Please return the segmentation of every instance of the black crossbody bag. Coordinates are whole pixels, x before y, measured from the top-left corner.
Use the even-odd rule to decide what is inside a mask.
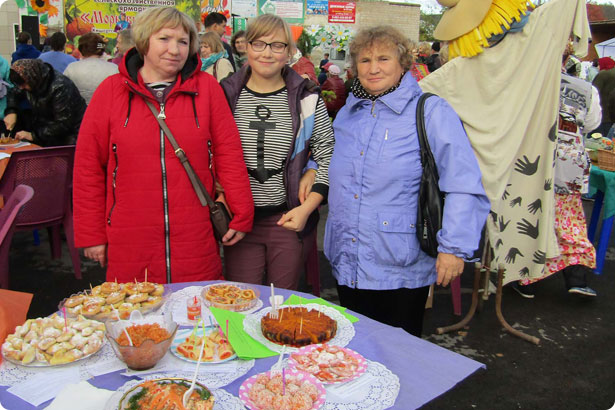
[[[192,167],[184,151],[178,144],[164,120],[160,118],[154,105],[149,101],[144,99],[172,146],[176,155],[182,164],[190,180],[196,194],[202,206],[208,206],[215,237],[219,242],[228,231],[230,222],[232,218],[224,203],[220,202],[214,202],[206,190],[201,181]],[[210,168],[211,166],[211,151],[210,144],[207,145],[210,150]]]
[[[439,178],[437,169],[433,155],[428,142],[424,116],[425,100],[435,94],[425,93],[420,96],[416,109],[416,121],[418,138],[420,146],[420,155],[423,171],[420,184],[416,228],[416,232],[420,247],[425,253],[432,257],[436,257],[438,253],[437,233],[441,229],[442,225],[444,202],[444,197],[439,188]]]

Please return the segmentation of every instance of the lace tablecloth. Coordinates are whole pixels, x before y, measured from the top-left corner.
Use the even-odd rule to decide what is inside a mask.
[[[350,342],[355,335],[355,330],[353,324],[337,310],[329,307],[317,304],[306,304],[302,307],[320,311],[328,316],[337,322],[337,331],[335,337],[328,341],[329,344],[344,347]],[[261,328],[261,318],[271,311],[271,306],[246,317],[244,321],[244,330],[252,337],[259,342],[263,344],[271,350],[280,353],[283,347],[270,341],[263,336]],[[296,352],[298,348],[286,346],[286,352]]]

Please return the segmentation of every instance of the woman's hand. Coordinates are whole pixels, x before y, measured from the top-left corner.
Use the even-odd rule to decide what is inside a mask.
[[[452,254],[442,253],[438,253],[436,262],[437,280],[438,285],[446,286],[454,279],[462,273],[464,268],[464,260]]]
[[[288,212],[282,215],[281,219],[276,223],[284,228],[292,231],[299,232],[303,230],[309,216],[313,210],[311,210],[307,207],[303,205],[294,208]]]
[[[99,262],[101,267],[104,267],[106,264],[106,254],[107,246],[106,244],[100,245],[84,248],[84,253],[85,257],[93,260]]]
[[[224,193],[224,189],[217,180],[216,182],[215,180],[215,191],[217,195]]]
[[[7,114],[4,118],[4,122],[7,130],[10,131],[13,129],[17,121],[17,114],[15,113],[10,113],[12,114]]]
[[[303,175],[300,180],[298,198],[301,204],[303,204],[307,198],[315,181],[316,175],[316,170],[312,169],[308,169]]]
[[[224,246],[231,246],[235,244],[245,237],[246,234],[243,232],[234,230],[229,228],[229,229],[222,239],[222,242]]]
[[[33,138],[31,133],[26,131],[20,131],[15,135],[16,139],[22,140],[33,141]]]

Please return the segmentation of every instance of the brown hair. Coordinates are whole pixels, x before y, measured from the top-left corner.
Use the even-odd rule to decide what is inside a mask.
[[[105,50],[106,45],[106,41],[100,34],[89,32],[80,37],[78,47],[80,53],[85,57],[89,57],[93,55],[102,56]]]
[[[189,56],[198,52],[199,44],[196,26],[193,20],[187,15],[172,7],[153,7],[140,12],[135,19],[132,29],[132,33],[136,48],[139,54],[143,57],[149,51],[149,39],[153,34],[166,27],[175,28],[181,25],[184,30],[189,36]]]
[[[207,44],[211,50],[212,53],[215,54],[220,52],[224,50],[222,42],[219,35],[214,32],[208,32],[200,36],[200,44]]]
[[[404,71],[408,71],[412,65],[411,47],[408,39],[398,30],[391,26],[379,26],[360,30],[350,44],[351,68],[353,75],[357,76],[357,58],[361,52],[374,46],[389,46],[396,49],[399,62]]]
[[[249,25],[245,36],[248,43],[264,36],[267,36],[279,30],[283,31],[286,37],[285,42],[288,44],[287,51],[288,56],[291,57],[294,49],[295,49],[295,45],[290,28],[287,22],[275,15],[271,14],[264,14],[253,20]]]

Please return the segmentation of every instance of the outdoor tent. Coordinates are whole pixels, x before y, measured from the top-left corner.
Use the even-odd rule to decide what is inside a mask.
[[[602,42],[595,45],[595,49],[600,58],[605,57],[610,57],[614,58],[615,56],[615,37],[610,39]]]

